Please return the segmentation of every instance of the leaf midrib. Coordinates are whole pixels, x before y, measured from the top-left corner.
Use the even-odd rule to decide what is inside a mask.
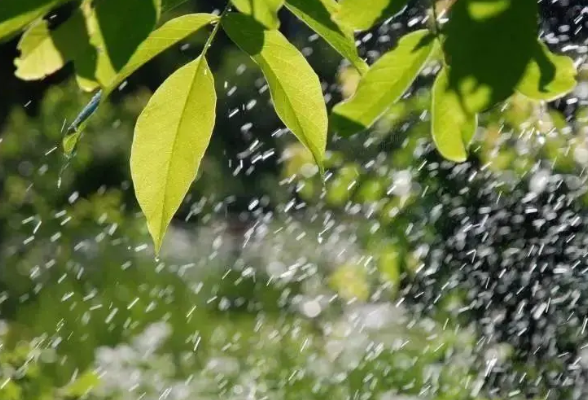
[[[271,68],[271,64],[267,62],[266,57],[261,56],[262,52],[260,52],[258,56],[263,62],[271,73],[273,80],[278,88],[282,90],[286,95],[284,96],[290,109],[295,110],[290,99],[290,96],[287,95],[288,92],[285,90],[283,85],[275,73],[273,68]],[[313,157],[318,164],[322,164],[322,160],[319,160],[316,154],[315,150],[308,139],[306,133],[306,129],[304,129],[299,117],[296,112],[292,112],[293,116],[297,126],[302,133],[303,138],[305,146],[310,150],[313,155]],[[295,136],[297,136],[295,132],[293,132]],[[286,126],[288,125],[283,121]]]
[[[165,230],[166,223],[164,220],[164,215],[168,199],[169,180],[171,165],[173,161],[173,154],[175,154],[176,148],[177,146],[180,127],[182,125],[189,101],[191,97],[195,82],[201,67],[203,58],[201,55],[197,60],[198,63],[194,72],[186,98],[176,128],[171,151],[165,174],[165,189],[163,192],[162,206],[161,210],[160,221],[159,234]],[[163,237],[159,237],[159,246],[161,244]]]

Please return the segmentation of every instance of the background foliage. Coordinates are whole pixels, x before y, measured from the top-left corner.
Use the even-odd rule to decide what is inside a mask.
[[[438,155],[431,134],[430,104],[435,102],[437,59],[423,68],[407,95],[386,109],[369,131],[344,140],[332,135],[324,161],[324,186],[311,154],[289,136],[272,108],[263,76],[249,58],[220,33],[207,54],[218,97],[215,133],[201,165],[201,177],[182,201],[160,258],[156,260],[135,196],[128,165],[135,122],[153,92],[174,69],[197,58],[208,36],[201,31],[145,65],[105,102],[90,121],[72,159],[64,156],[59,146],[65,126],[92,97],[79,91],[80,67],[69,64],[42,82],[22,82],[13,77],[16,67],[0,62],[6,72],[1,111],[4,119],[0,148],[1,306],[0,394],[6,399],[45,399],[224,398],[402,398],[408,396],[442,399],[535,398],[581,398],[587,393],[584,351],[586,311],[584,266],[586,127],[584,76],[573,94],[548,106],[518,94],[481,115],[466,164],[456,165]],[[312,35],[307,25],[282,9],[279,28],[302,53],[319,76],[328,108],[355,93],[362,61],[342,62],[338,52]],[[374,69],[386,51],[399,48],[405,34],[423,27],[426,7],[417,3],[395,18],[361,34],[358,52]],[[584,25],[577,7],[541,4],[541,23],[550,47],[558,52],[568,43],[580,43],[582,31],[557,32],[561,25]],[[147,6],[139,21],[165,20],[194,11],[211,12],[225,5],[201,1],[166,5],[168,13]],[[66,4],[47,23],[57,25],[78,11]],[[18,57],[18,37],[1,47],[8,60]],[[123,65],[124,56],[114,54],[110,67]],[[105,1],[95,19],[115,3]],[[140,41],[130,34],[126,46]],[[305,5],[289,1],[290,10]],[[547,306],[548,299],[558,299],[557,306]]]

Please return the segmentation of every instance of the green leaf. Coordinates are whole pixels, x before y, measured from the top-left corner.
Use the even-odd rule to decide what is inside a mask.
[[[372,0],[367,3],[366,0],[342,0],[340,10],[334,16],[335,21],[345,26],[358,30],[367,30],[376,24],[401,12],[409,0]]]
[[[449,81],[459,94],[467,110],[471,113],[481,112],[512,95],[523,76],[532,57],[538,33],[537,8],[537,0],[458,0],[452,7],[449,21],[444,28],[446,39],[444,43],[444,52],[450,67],[449,74]]]
[[[223,27],[230,38],[259,65],[268,83],[275,110],[282,121],[311,152],[316,162],[322,170],[325,153],[328,124],[326,108],[319,79],[303,56],[279,31],[267,30],[253,19],[243,14],[227,14],[222,21]]]
[[[167,22],[149,35],[145,41],[140,45],[125,66],[109,81],[105,85],[105,92],[102,101],[127,78],[140,67],[167,49],[171,47],[212,22],[218,20],[217,16],[210,14],[189,14],[174,19]]]
[[[286,6],[293,14],[307,25],[318,34],[341,55],[352,63],[353,66],[363,75],[369,67],[366,62],[359,57],[357,53],[353,31],[340,26],[330,18],[339,8],[339,4],[334,0],[286,0]]]
[[[473,137],[477,128],[477,116],[464,110],[458,94],[449,86],[448,74],[444,68],[437,77],[432,90],[432,105],[431,109],[432,117],[432,136],[437,149],[442,156],[450,160],[458,162],[464,162],[467,158],[467,148]]]
[[[17,33],[35,20],[41,17],[55,7],[63,3],[68,0],[0,0],[0,41],[11,37]]]
[[[158,253],[161,246],[164,235],[171,220],[196,177],[199,166],[209,143],[215,122],[216,97],[213,76],[204,57],[200,56],[171,75],[154,94],[138,119],[131,151],[131,173],[138,202],[147,219],[148,228]]]
[[[334,129],[342,136],[348,136],[368,128],[395,102],[402,96],[419,74],[435,48],[435,39],[427,30],[419,30],[401,38],[396,48],[383,55],[370,69],[360,81],[355,94],[348,100],[338,104],[333,108],[332,121]]]
[[[252,16],[255,20],[262,24],[269,29],[279,29],[280,23],[277,13],[284,4],[284,0],[231,0],[232,4],[242,13]]]
[[[100,102],[104,102],[110,93],[114,90],[130,75],[147,62],[170,47],[186,38],[201,28],[214,21],[218,20],[217,16],[210,14],[188,14],[169,21],[153,32],[149,36],[139,47],[125,66],[114,76],[106,84],[101,97]],[[76,129],[67,133],[63,140],[63,146],[66,154],[71,154],[76,147],[81,134],[85,127],[87,121],[83,121]]]
[[[88,371],[81,375],[76,380],[65,387],[64,390],[66,396],[78,398],[86,395],[95,387],[99,384],[100,380],[96,373],[92,371]]]
[[[82,11],[78,8],[69,19],[52,31],[49,30],[47,21],[41,19],[26,31],[19,42],[20,57],[15,60],[16,70],[15,75],[24,80],[38,80],[50,75],[59,70],[67,63],[76,59],[92,50]]]
[[[529,63],[522,79],[517,86],[517,91],[528,97],[536,100],[551,101],[563,96],[573,90],[576,85],[576,69],[573,60],[566,56],[557,55],[551,52],[541,41],[537,41],[534,50],[533,57]]]
[[[101,0],[96,2],[94,11],[88,17],[92,43],[97,49],[96,59],[84,68],[84,75],[88,76],[92,72],[95,80],[99,82],[102,86],[106,86],[116,75],[128,61],[139,45],[148,37],[156,23],[160,12],[160,0]],[[94,68],[94,71],[88,71],[87,68]]]
[[[68,60],[65,57],[58,49],[54,43],[49,30],[47,21],[40,20],[24,32],[18,44],[18,49],[20,52],[20,57],[15,60],[16,69],[15,74],[18,78],[25,80],[37,80],[42,79],[62,68]],[[67,24],[65,22],[62,26]]]
[[[96,79],[96,69],[98,57],[104,54],[99,54],[98,49],[93,46],[92,37],[96,30],[95,21],[94,10],[91,5],[91,0],[83,0],[79,8],[71,18],[76,18],[83,26],[78,29],[80,41],[83,45],[76,49],[73,59],[76,72],[76,79],[81,89],[87,92],[92,92],[99,88],[100,86]]]

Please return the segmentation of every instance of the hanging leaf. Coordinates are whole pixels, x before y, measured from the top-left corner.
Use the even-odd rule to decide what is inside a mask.
[[[85,127],[87,119],[108,96],[114,90],[129,76],[139,68],[153,58],[175,44],[183,40],[203,27],[212,22],[218,20],[217,16],[210,14],[188,14],[169,21],[153,32],[149,36],[139,47],[125,66],[106,85],[104,91],[99,96],[95,96],[90,102],[82,111],[70,126],[63,140],[63,146],[66,154],[72,154],[76,147],[81,134]]]
[[[53,8],[67,1],[68,0],[0,0],[0,42],[4,39],[8,39],[37,19],[43,16]]]
[[[517,91],[526,96],[536,100],[551,101],[563,96],[573,90],[576,85],[576,69],[573,60],[566,56],[557,55],[551,52],[541,41],[537,41],[534,49],[533,56],[527,67],[522,79],[517,86]]]
[[[93,57],[87,57],[87,63],[79,67],[85,77],[90,75],[104,87],[111,81],[128,61],[137,48],[147,37],[151,32],[157,21],[160,11],[160,0],[101,0],[96,2],[94,10],[87,16],[92,43],[97,50]]]
[[[325,152],[328,123],[326,108],[319,79],[303,56],[279,31],[267,30],[252,18],[242,14],[228,14],[223,18],[222,25],[229,37],[259,65],[268,83],[276,112],[282,121],[311,152],[317,164],[322,169]]]
[[[278,16],[278,12],[284,3],[284,0],[231,0],[232,4],[242,13],[252,16],[255,20],[262,24],[269,29],[279,29],[280,23]]]
[[[67,63],[88,52],[90,46],[89,37],[81,10],[77,9],[69,19],[52,31],[49,30],[47,21],[41,19],[26,31],[19,42],[20,57],[15,60],[16,70],[15,75],[24,80],[40,80],[59,70]]]
[[[399,42],[397,47],[384,55],[374,64],[361,80],[355,93],[349,100],[340,103],[333,108],[332,121],[334,129],[342,136],[348,136],[368,128],[395,102],[404,94],[418,75],[432,53],[435,46],[434,37],[426,30],[420,30],[404,36]]]
[[[148,228],[154,241],[156,252],[160,249],[164,235],[171,220],[196,177],[202,159],[210,141],[215,121],[216,97],[213,76],[204,57],[200,56],[171,75],[154,94],[138,119],[131,151],[131,173],[138,202],[147,219]]]
[[[218,20],[217,16],[210,14],[189,14],[174,19],[167,22],[159,28],[151,33],[148,37],[137,49],[125,66],[109,81],[105,85],[105,95],[103,99],[114,90],[128,77],[139,68],[159,54],[211,23]]]
[[[357,30],[367,30],[376,24],[401,12],[409,0],[372,0],[366,3],[366,0],[342,0],[340,10],[334,16],[335,21],[344,26]]]
[[[353,31],[347,28],[341,27],[330,18],[339,9],[339,4],[334,0],[286,0],[286,7],[298,18],[318,34],[341,55],[352,63],[352,64],[359,72],[363,74],[367,71],[368,67],[367,63],[358,56]]]
[[[437,149],[442,156],[450,160],[458,162],[464,162],[467,158],[467,148],[473,138],[477,128],[477,116],[464,110],[459,96],[450,86],[446,69],[443,69],[437,77],[432,90],[432,105],[431,109],[432,117],[432,136]]]
[[[537,0],[461,0],[452,5],[449,22],[444,27],[445,34],[444,49],[446,59],[450,66],[449,75],[449,83],[456,89],[463,101],[465,108],[471,113],[481,112],[512,95],[523,76],[532,57],[538,32],[537,25]]]

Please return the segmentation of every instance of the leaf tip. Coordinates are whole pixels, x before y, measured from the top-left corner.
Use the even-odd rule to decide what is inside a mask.
[[[153,243],[155,255],[158,258],[160,254],[163,241],[167,227],[164,227],[162,232],[155,227],[151,227],[153,226],[149,223],[148,224],[148,229]]]

